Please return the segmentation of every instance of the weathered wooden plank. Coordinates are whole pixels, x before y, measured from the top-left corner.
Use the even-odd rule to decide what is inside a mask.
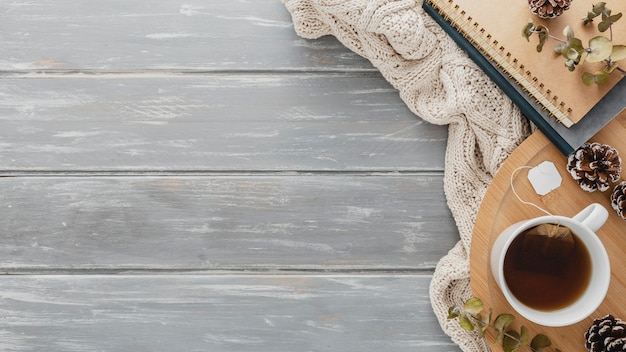
[[[0,294],[0,321],[2,325],[0,347],[4,351],[144,351],[252,351],[256,352],[307,351],[460,351],[441,331],[431,310],[428,295],[429,275],[341,276],[332,275],[250,276],[157,275],[83,276],[3,276]]]
[[[58,69],[94,69],[98,70],[141,69],[186,69],[219,70],[247,69],[262,70],[270,69],[363,70],[375,71],[369,62],[348,50],[331,37],[310,41],[296,37],[290,15],[279,0],[230,1],[180,0],[150,0],[149,5],[144,0],[93,0],[76,2],[72,0],[43,0],[37,1],[15,0],[0,2],[0,35],[3,51],[0,66],[1,70]]]
[[[375,77],[347,75],[260,75],[204,75],[180,76],[122,75],[86,77],[82,75],[50,78],[4,78],[0,88],[0,170],[209,170],[442,170],[447,134],[445,126],[430,125],[410,112],[394,90],[384,81]]]
[[[0,225],[3,243],[0,247],[0,267],[6,271],[34,268],[113,268],[264,269],[433,269],[436,263],[458,240],[458,234],[442,193],[442,176],[425,174],[390,176],[334,175],[297,175],[153,177],[13,177],[0,179],[0,203],[3,209]]]
[[[311,41],[296,37],[288,14],[279,0],[231,1],[177,0],[0,1],[0,41],[3,47],[0,72],[0,175],[20,176],[0,178],[0,236],[0,272],[23,274],[2,276],[0,287],[0,351],[96,351],[459,351],[440,330],[431,310],[427,287],[432,276],[400,273],[428,272],[459,238],[441,189],[446,127],[428,125],[409,112],[396,93],[368,63],[329,37]],[[350,273],[343,275],[315,275],[311,272]]]

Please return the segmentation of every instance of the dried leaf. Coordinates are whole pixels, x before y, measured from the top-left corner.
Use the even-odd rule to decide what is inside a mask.
[[[585,72],[582,76],[583,83],[588,86],[590,86],[594,84],[601,84],[607,82],[609,77],[609,72],[605,71],[601,70],[603,71],[598,71],[594,74],[588,73],[590,72]]]
[[[491,322],[492,311],[491,307],[487,312],[486,316],[485,317],[481,317],[479,316],[480,321],[479,326],[478,334],[481,338],[485,336],[486,332],[489,327]]]
[[[502,342],[502,345],[504,352],[512,352],[516,350],[520,347],[520,343],[519,339],[520,337],[518,333],[514,331],[508,331],[504,338]]]
[[[603,70],[599,71],[598,70],[595,74],[596,84],[601,84],[606,83],[609,79],[609,73]]]
[[[593,6],[592,11],[597,15],[598,15],[604,12],[606,4],[605,2],[599,2],[594,5]]]
[[[474,297],[472,297],[465,302],[464,306],[464,310],[469,313],[475,315],[481,312],[484,308],[483,302],[479,299]]]
[[[598,24],[598,29],[600,32],[604,32],[607,30],[616,22],[622,17],[622,13],[617,13],[619,14],[608,16],[604,16],[603,14],[603,21]]]
[[[582,44],[581,40],[577,38],[571,38],[565,46],[561,47],[561,53],[566,59],[570,59],[575,60],[576,63],[585,62],[581,59],[584,57],[586,58],[586,51]]]
[[[598,29],[600,32],[604,32],[608,30],[611,26],[613,24],[609,21],[605,20],[598,24]]]
[[[551,345],[551,341],[547,336],[542,334],[537,334],[532,340],[530,344],[531,348],[538,352],[539,351],[543,348],[548,347]]]
[[[618,13],[610,16],[606,19],[612,23],[616,23],[622,16],[622,13]]]
[[[499,331],[505,331],[508,326],[510,325],[515,318],[513,315],[509,314],[501,314],[496,317],[496,318],[493,324],[494,328]]]
[[[496,339],[494,341],[494,346],[497,345],[501,344],[504,338],[505,333],[503,332],[505,331],[501,331],[496,335]]]
[[[601,36],[596,36],[589,41],[589,53],[586,60],[593,63],[602,61],[606,59],[611,55],[613,46],[611,42],[608,38]]]
[[[574,61],[575,61],[580,58],[580,55],[578,51],[572,48],[571,48],[563,55],[568,59]]]
[[[475,327],[471,320],[470,319],[466,314],[461,314],[459,317],[459,321],[460,325],[464,330],[469,331],[474,331]]]
[[[572,27],[568,25],[563,30],[563,35],[565,35],[568,40],[574,37],[574,33]]]
[[[530,41],[530,36],[533,34],[534,30],[534,21],[531,19],[530,18],[527,24],[527,25],[522,28],[522,36],[528,41]]]
[[[583,24],[586,25],[594,21],[592,20],[598,15],[592,12],[588,12],[587,16],[583,18]]]
[[[484,324],[489,325],[491,322],[491,317],[493,312],[491,308],[488,311],[486,316],[482,320]]]
[[[460,316],[460,308],[457,306],[453,306],[448,308],[448,315],[447,319],[454,319]]]
[[[585,85],[588,86],[592,86],[595,82],[595,76],[592,74],[588,72],[584,72],[582,76],[582,80]]]
[[[612,61],[618,61],[626,58],[626,45],[614,45],[612,49],[612,52],[610,56]]]
[[[519,337],[520,343],[519,341],[520,346],[525,346],[529,344],[530,338],[528,330],[525,326],[522,325],[520,329],[520,339]]]

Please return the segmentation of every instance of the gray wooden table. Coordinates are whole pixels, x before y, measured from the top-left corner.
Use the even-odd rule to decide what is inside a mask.
[[[459,239],[441,187],[447,127],[430,125],[408,111],[396,92],[367,61],[348,51],[332,37],[311,41],[296,37],[288,13],[279,0],[233,1],[189,0],[0,0],[0,203],[1,213],[0,278],[0,351],[459,351],[440,329],[429,305],[428,286],[436,263]]]

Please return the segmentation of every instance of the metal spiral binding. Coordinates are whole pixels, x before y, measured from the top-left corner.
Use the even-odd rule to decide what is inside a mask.
[[[542,110],[545,111],[559,122],[568,121],[568,116],[572,111],[571,107],[566,109],[566,103],[563,101],[559,101],[558,96],[552,94],[551,89],[547,89],[543,83],[529,71],[514,57],[488,33],[485,36],[485,30],[461,9],[459,5],[454,3],[454,0],[447,0],[445,5],[438,5],[432,0],[425,0],[436,9],[443,18],[497,67],[518,84],[522,90],[534,99],[536,103],[542,106]]]

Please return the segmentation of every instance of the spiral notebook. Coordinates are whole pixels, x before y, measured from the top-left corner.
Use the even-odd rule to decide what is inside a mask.
[[[547,111],[549,115],[567,127],[577,124],[618,82],[623,76],[617,73],[612,75],[610,81],[604,84],[588,87],[582,84],[581,76],[585,69],[592,72],[596,70],[596,64],[582,64],[573,72],[569,72],[564,65],[564,60],[551,49],[558,43],[549,39],[541,53],[535,52],[537,38],[533,37],[529,43],[521,34],[521,30],[530,18],[534,18],[536,24],[542,24],[549,28],[552,34],[562,38],[562,31],[567,25],[571,25],[576,35],[586,44],[590,38],[600,34],[595,27],[599,19],[584,27],[582,20],[594,3],[579,0],[573,1],[569,9],[561,16],[553,19],[543,20],[531,14],[527,1],[513,0],[425,0],[436,10],[464,37],[486,57],[496,64],[499,70],[512,78],[529,95]],[[622,26],[626,26],[626,21],[616,23],[613,32],[613,43],[626,43],[626,31]],[[607,1],[607,5],[614,13],[621,12],[626,13],[626,1],[622,0]],[[608,32],[602,35],[608,36]]]
[[[526,2],[485,0],[473,2],[469,0],[425,0],[422,7],[492,79],[512,100],[520,109],[558,148],[566,156],[590,138],[626,106],[626,79],[621,79],[620,75],[613,75],[612,80],[605,85],[588,87],[581,83],[582,67],[573,72],[566,71],[563,60],[552,51],[553,43],[547,42],[542,53],[537,53],[535,49],[536,42],[528,42],[521,36],[521,29],[530,17],[538,23],[547,24],[553,34],[559,35],[566,23],[573,25],[578,37],[591,37],[598,34],[594,26],[583,27],[581,19],[586,13],[584,7],[593,5],[576,3],[558,19],[542,20],[532,15]],[[624,11],[626,1],[614,0],[606,4],[615,13]],[[614,42],[623,43],[626,31],[614,31]]]

